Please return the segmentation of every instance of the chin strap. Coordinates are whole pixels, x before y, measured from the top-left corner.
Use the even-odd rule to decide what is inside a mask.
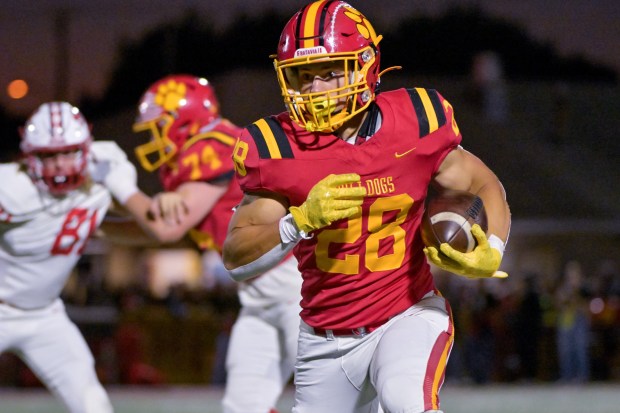
[[[385,73],[395,70],[401,70],[402,68],[402,66],[391,66],[381,71],[378,76],[379,80]]]

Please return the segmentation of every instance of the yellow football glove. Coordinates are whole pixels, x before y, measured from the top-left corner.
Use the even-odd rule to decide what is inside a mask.
[[[469,278],[504,278],[508,277],[508,273],[501,271],[497,271],[500,265],[502,257],[498,250],[490,247],[488,240],[484,232],[478,224],[473,224],[471,231],[477,240],[478,244],[474,250],[468,253],[463,253],[456,250],[446,243],[440,244],[441,255],[436,247],[428,247],[424,248],[424,252],[429,260],[435,265],[449,272]]]
[[[325,227],[338,220],[351,217],[359,213],[366,191],[365,186],[350,184],[359,184],[361,177],[357,174],[330,174],[316,184],[310,191],[305,202],[298,207],[290,207],[289,210],[292,215],[298,229],[306,233]]]

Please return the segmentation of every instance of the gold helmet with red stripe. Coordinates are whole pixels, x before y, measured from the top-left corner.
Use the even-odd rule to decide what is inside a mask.
[[[375,92],[379,83],[379,71],[380,55],[378,45],[383,36],[376,34],[371,24],[361,13],[344,1],[322,0],[308,4],[295,14],[287,23],[281,35],[274,63],[285,104],[293,120],[310,132],[334,132],[345,122],[366,109],[375,97]],[[297,75],[301,66],[333,61],[341,62],[344,70],[344,85],[328,91],[302,93]],[[346,100],[344,107],[334,102]]]

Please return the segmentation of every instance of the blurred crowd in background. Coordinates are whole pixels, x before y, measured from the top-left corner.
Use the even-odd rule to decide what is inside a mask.
[[[567,261],[559,274],[530,273],[512,274],[508,280],[469,280],[439,271],[435,276],[440,290],[450,301],[455,317],[455,341],[446,376],[446,384],[537,383],[583,384],[593,381],[620,381],[620,273],[617,262],[608,259],[595,268],[587,268],[577,261]],[[230,329],[239,308],[235,286],[220,273],[205,274],[207,282],[203,288],[189,288],[182,284],[171,286],[166,296],[158,297],[140,284],[118,291],[106,291],[105,286],[88,281],[89,261],[84,259],[75,277],[83,280],[82,288],[67,289],[64,296],[68,306],[94,352],[102,382],[140,385],[195,384],[223,385],[225,378],[224,361]],[[40,386],[39,382],[15,356],[6,353],[0,357],[0,385],[23,386]],[[98,317],[90,317],[84,310],[91,307]],[[211,270],[218,272],[222,269],[216,265]]]
[[[464,281],[449,275],[441,275],[440,289],[449,298],[455,314],[456,342],[448,366],[448,381],[480,383],[499,382],[554,382],[578,384],[591,381],[620,379],[620,277],[617,264],[611,260],[603,262],[598,268],[586,268],[578,261],[567,261],[561,274],[544,274],[538,273],[516,274],[513,280],[499,283],[495,281]]]

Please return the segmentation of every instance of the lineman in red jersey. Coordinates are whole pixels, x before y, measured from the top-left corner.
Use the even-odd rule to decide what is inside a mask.
[[[215,92],[206,79],[185,75],[171,75],[156,82],[147,89],[140,102],[138,115],[134,128],[135,132],[146,131],[150,133],[151,141],[136,148],[136,154],[142,166],[148,171],[159,169],[160,179],[165,191],[152,199],[140,191],[132,195],[125,205],[146,233],[161,242],[175,242],[187,234],[201,250],[221,251],[233,209],[241,201],[242,193],[234,176],[231,152],[241,129],[221,117]],[[301,279],[295,258],[290,255],[275,267],[260,276],[239,285],[238,293],[242,308],[232,330],[227,356],[227,380],[222,410],[227,413],[266,413],[271,410],[292,374],[296,352],[299,323],[299,308]],[[126,236],[126,229],[120,236]]]
[[[401,89],[375,95],[380,76],[378,37],[365,16],[343,1],[317,1],[302,8],[286,25],[280,39],[275,67],[288,112],[258,120],[244,130],[232,155],[245,199],[232,218],[223,252],[224,262],[234,279],[241,280],[278,259],[293,247],[303,276],[301,326],[295,377],[296,390],[294,412],[439,412],[439,390],[453,341],[453,326],[448,302],[436,290],[427,260],[454,273],[472,278],[507,276],[499,268],[510,225],[510,216],[503,189],[495,175],[484,163],[461,147],[461,136],[450,103],[435,90],[419,88]],[[489,237],[477,225],[471,230],[479,243],[475,250],[464,255],[443,244],[440,250],[424,247],[418,230],[429,185],[470,191],[483,198],[489,218]]]

